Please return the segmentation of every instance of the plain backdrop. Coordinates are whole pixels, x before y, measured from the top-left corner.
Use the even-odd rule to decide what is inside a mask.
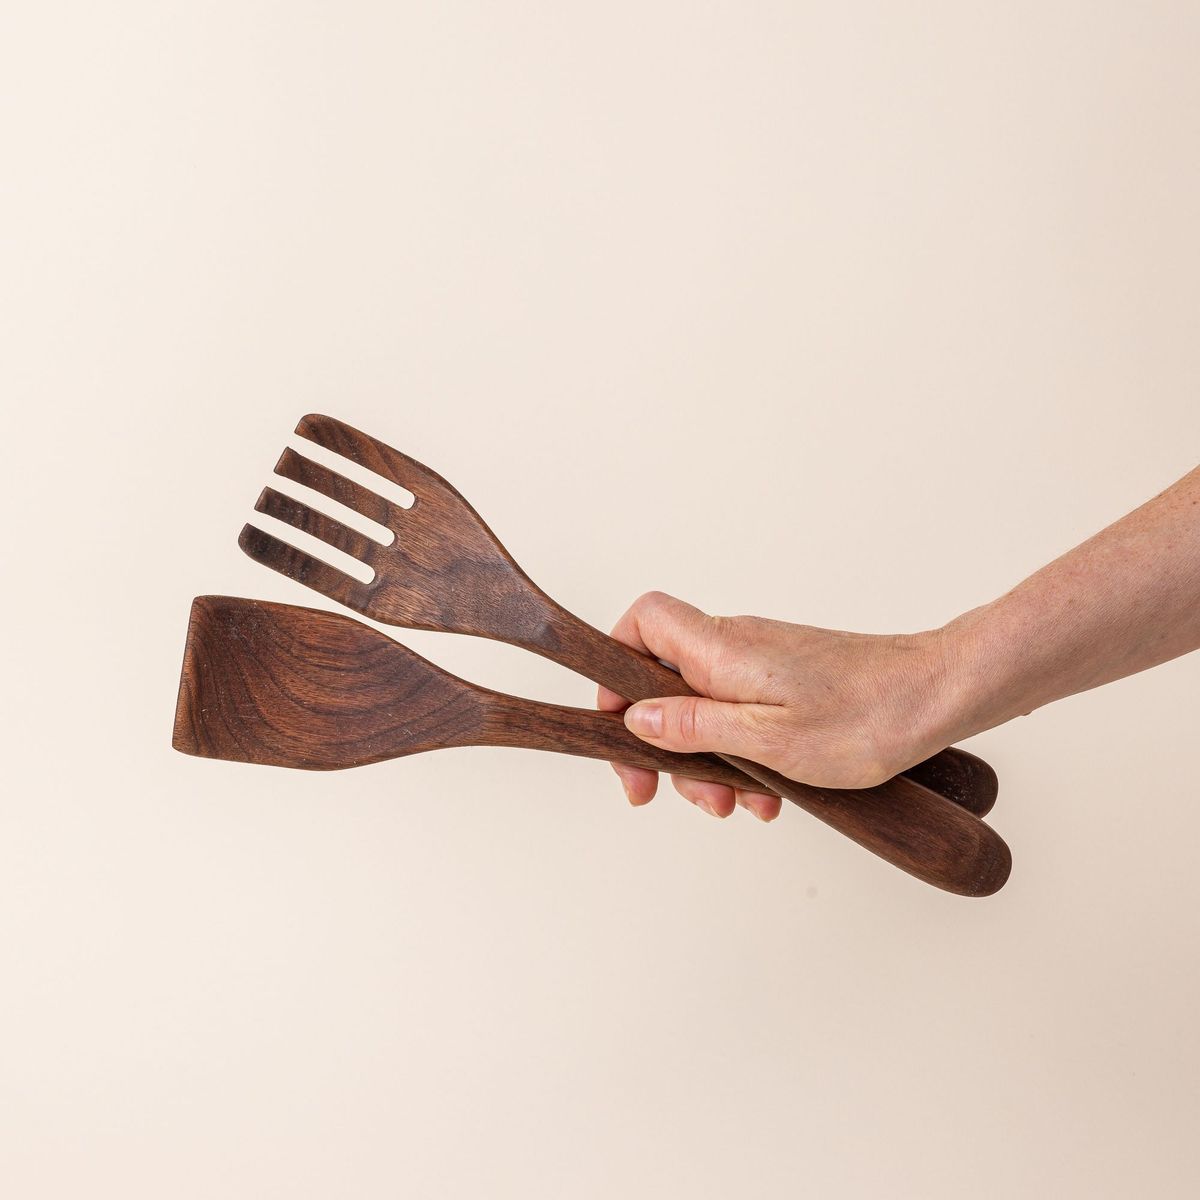
[[[190,598],[211,591],[323,606],[321,599],[244,558],[235,537],[299,416],[312,409],[336,414],[425,461],[460,486],[535,579],[574,612],[607,628],[640,591],[663,588],[705,607],[875,632],[925,629],[988,599],[1180,476],[1200,460],[1200,13],[1181,3],[238,3],[9,5],[0,35],[4,542],[4,777],[0,813],[0,1191],[34,1198],[620,1197],[1180,1197],[1196,1195],[1200,1062],[1195,757],[1200,656],[1059,704],[971,742],[1002,777],[994,820],[1016,856],[1011,884],[992,900],[966,901],[916,884],[790,806],[775,825],[712,820],[667,790],[649,809],[631,810],[606,765],[512,751],[462,750],[324,776],[191,759],[168,747]],[[426,633],[402,639],[462,675],[524,695],[588,705],[588,682],[504,646]]]

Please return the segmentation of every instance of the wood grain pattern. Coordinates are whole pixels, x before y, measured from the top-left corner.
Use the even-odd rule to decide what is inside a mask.
[[[538,749],[604,760],[616,757],[645,767],[736,786],[740,774],[720,759],[705,755],[679,755],[651,747],[627,731],[619,714],[548,704],[489,690],[448,673],[410,649],[352,618],[318,610],[229,596],[201,596],[192,602],[175,716],[173,746],[184,753],[226,760],[314,770],[350,768],[437,749],[475,745]]]
[[[475,510],[446,480],[412,458],[328,416],[308,415],[297,425],[298,434],[400,485],[416,497],[406,509],[372,493],[364,500],[334,472],[313,472],[302,455],[289,450],[278,461],[276,472],[364,511],[397,535],[390,546],[359,537],[327,516],[268,487],[256,506],[325,541],[347,548],[374,570],[374,579],[366,584],[248,524],[238,541],[249,556],[382,623],[496,638],[539,653],[633,700],[689,691],[681,678],[666,667],[601,633],[557,604],[522,571]],[[924,881],[963,895],[987,895],[1003,886],[1012,865],[1005,842],[971,813],[904,774],[873,789],[836,790],[810,787],[742,759],[725,758],[746,776],[742,786],[781,794],[881,857]],[[961,779],[972,772],[970,762],[922,764],[925,779]]]

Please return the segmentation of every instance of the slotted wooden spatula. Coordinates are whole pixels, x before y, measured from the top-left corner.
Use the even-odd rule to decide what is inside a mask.
[[[499,639],[548,657],[632,700],[691,692],[678,674],[594,629],[553,601],[520,569],[479,515],[446,480],[410,457],[328,416],[308,415],[296,426],[299,434],[413,493],[415,503],[407,509],[291,450],[285,450],[276,467],[277,473],[351,508],[393,532],[394,540],[387,546],[271,488],[264,489],[255,507],[366,563],[375,574],[366,584],[248,524],[239,543],[249,556],[355,610],[384,623],[423,629],[465,633]],[[997,891],[1008,878],[1012,858],[1003,840],[971,813],[905,775],[872,789],[825,789],[798,783],[744,759],[722,756],[748,778],[739,786],[764,789],[786,797],[876,854],[922,880],[958,894],[981,896]],[[951,780],[971,775],[972,763],[943,754],[926,775]]]
[[[548,704],[492,691],[452,675],[406,647],[350,617],[312,609],[229,596],[201,596],[192,603],[175,716],[173,747],[203,757],[314,770],[349,768],[441,748],[473,746],[497,746],[545,750],[598,759],[619,759],[652,769],[738,786],[739,772],[715,756],[676,754],[650,746],[627,731],[620,714]]]

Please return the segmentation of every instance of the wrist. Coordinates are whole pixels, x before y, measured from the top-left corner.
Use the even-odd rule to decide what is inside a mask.
[[[881,710],[888,714],[880,748],[885,765],[895,774],[974,733],[981,700],[979,654],[973,629],[952,623],[948,626],[893,638],[891,667],[884,690],[889,702]]]
[[[940,748],[994,727],[1035,706],[1023,706],[1017,694],[1016,681],[1010,677],[1014,656],[1004,644],[1004,637],[993,603],[968,611],[931,633],[941,678],[938,696],[933,706],[933,727]]]

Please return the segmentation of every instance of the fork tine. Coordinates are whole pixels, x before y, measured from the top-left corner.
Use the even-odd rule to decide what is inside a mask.
[[[369,563],[372,551],[380,545],[366,536],[300,501],[279,492],[270,487],[265,487],[255,504],[255,510],[280,520],[359,560]]]
[[[391,527],[401,509],[382,497],[353,481],[287,448],[281,456],[275,468],[276,473],[297,483],[315,490],[385,527]]]
[[[336,419],[320,414],[308,414],[301,419],[296,428],[296,433],[406,488],[419,498],[423,487],[432,487],[453,490],[442,478],[419,462],[370,436]]]
[[[368,586],[252,525],[245,524],[239,537],[239,546],[248,556],[278,572],[323,594],[339,603],[358,611],[365,611],[369,593]]]

